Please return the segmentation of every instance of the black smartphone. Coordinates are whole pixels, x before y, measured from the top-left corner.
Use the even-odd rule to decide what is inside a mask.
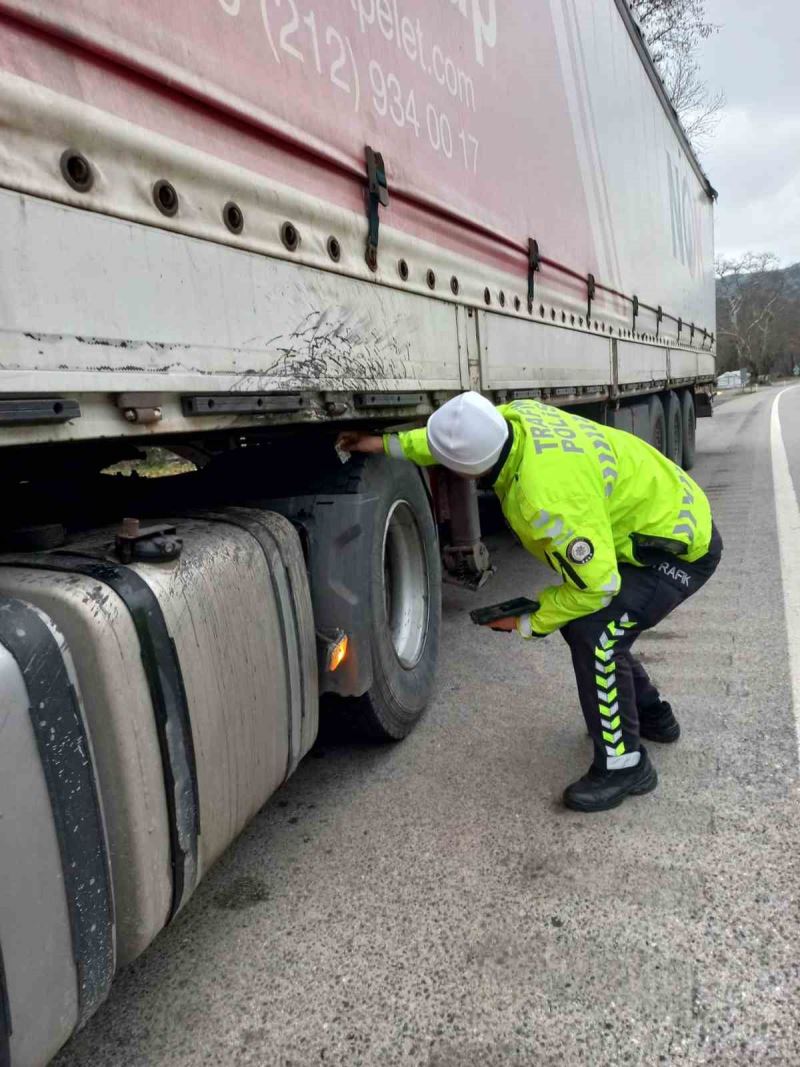
[[[528,613],[533,613],[539,610],[539,603],[528,598],[520,597],[497,604],[477,609],[470,612],[470,616],[473,622],[478,625],[487,625],[499,619],[509,617],[518,617]]]

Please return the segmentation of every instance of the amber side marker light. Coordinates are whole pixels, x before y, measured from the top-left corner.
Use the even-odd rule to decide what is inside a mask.
[[[347,655],[349,643],[348,635],[344,634],[341,638],[332,645],[329,651],[328,658],[328,672],[335,672],[345,659]]]

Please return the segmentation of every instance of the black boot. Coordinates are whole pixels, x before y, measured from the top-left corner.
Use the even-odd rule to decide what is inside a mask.
[[[672,711],[670,704],[665,701],[659,701],[645,708],[639,708],[640,734],[643,738],[660,743],[671,743],[678,740],[681,732],[679,724]]]
[[[634,767],[622,770],[603,770],[592,765],[587,774],[566,789],[563,796],[564,804],[574,810],[584,812],[596,812],[608,810],[619,806],[627,796],[645,794],[655,789],[658,781],[656,770],[650,761],[646,749],[642,746],[640,762]]]

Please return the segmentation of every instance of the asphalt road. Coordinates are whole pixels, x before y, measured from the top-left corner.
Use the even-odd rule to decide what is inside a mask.
[[[587,767],[592,755],[575,696],[566,644],[557,636],[532,644],[474,629],[466,614],[476,599],[462,590],[446,588],[444,650],[437,697],[416,732],[403,745],[372,749],[326,737],[207,878],[179,920],[118,980],[107,1004],[57,1060],[65,1065],[212,1064],[480,1067],[507,1065],[800,1064],[800,968],[798,752],[791,696],[770,455],[771,389],[733,399],[699,426],[698,479],[708,492],[727,547],[720,571],[702,593],[638,643],[643,659],[682,720],[684,735],[678,746],[650,747],[662,781],[657,791],[601,816],[570,814],[557,804],[561,789]],[[548,576],[502,536],[490,540],[500,572],[485,595],[492,600],[535,591]],[[783,430],[796,490],[800,493],[800,392],[799,388],[781,400]]]

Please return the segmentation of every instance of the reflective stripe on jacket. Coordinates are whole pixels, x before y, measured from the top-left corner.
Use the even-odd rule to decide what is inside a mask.
[[[621,587],[618,563],[642,566],[641,554],[649,547],[664,549],[691,563],[708,552],[712,527],[711,510],[705,494],[685,472],[638,437],[533,400],[521,400],[498,408],[514,429],[514,444],[494,486],[507,521],[525,548],[559,574],[564,584],[548,587],[538,597],[541,607],[531,618],[532,632],[543,635],[608,605]],[[425,428],[384,436],[384,451],[424,466],[435,464],[428,447]]]

